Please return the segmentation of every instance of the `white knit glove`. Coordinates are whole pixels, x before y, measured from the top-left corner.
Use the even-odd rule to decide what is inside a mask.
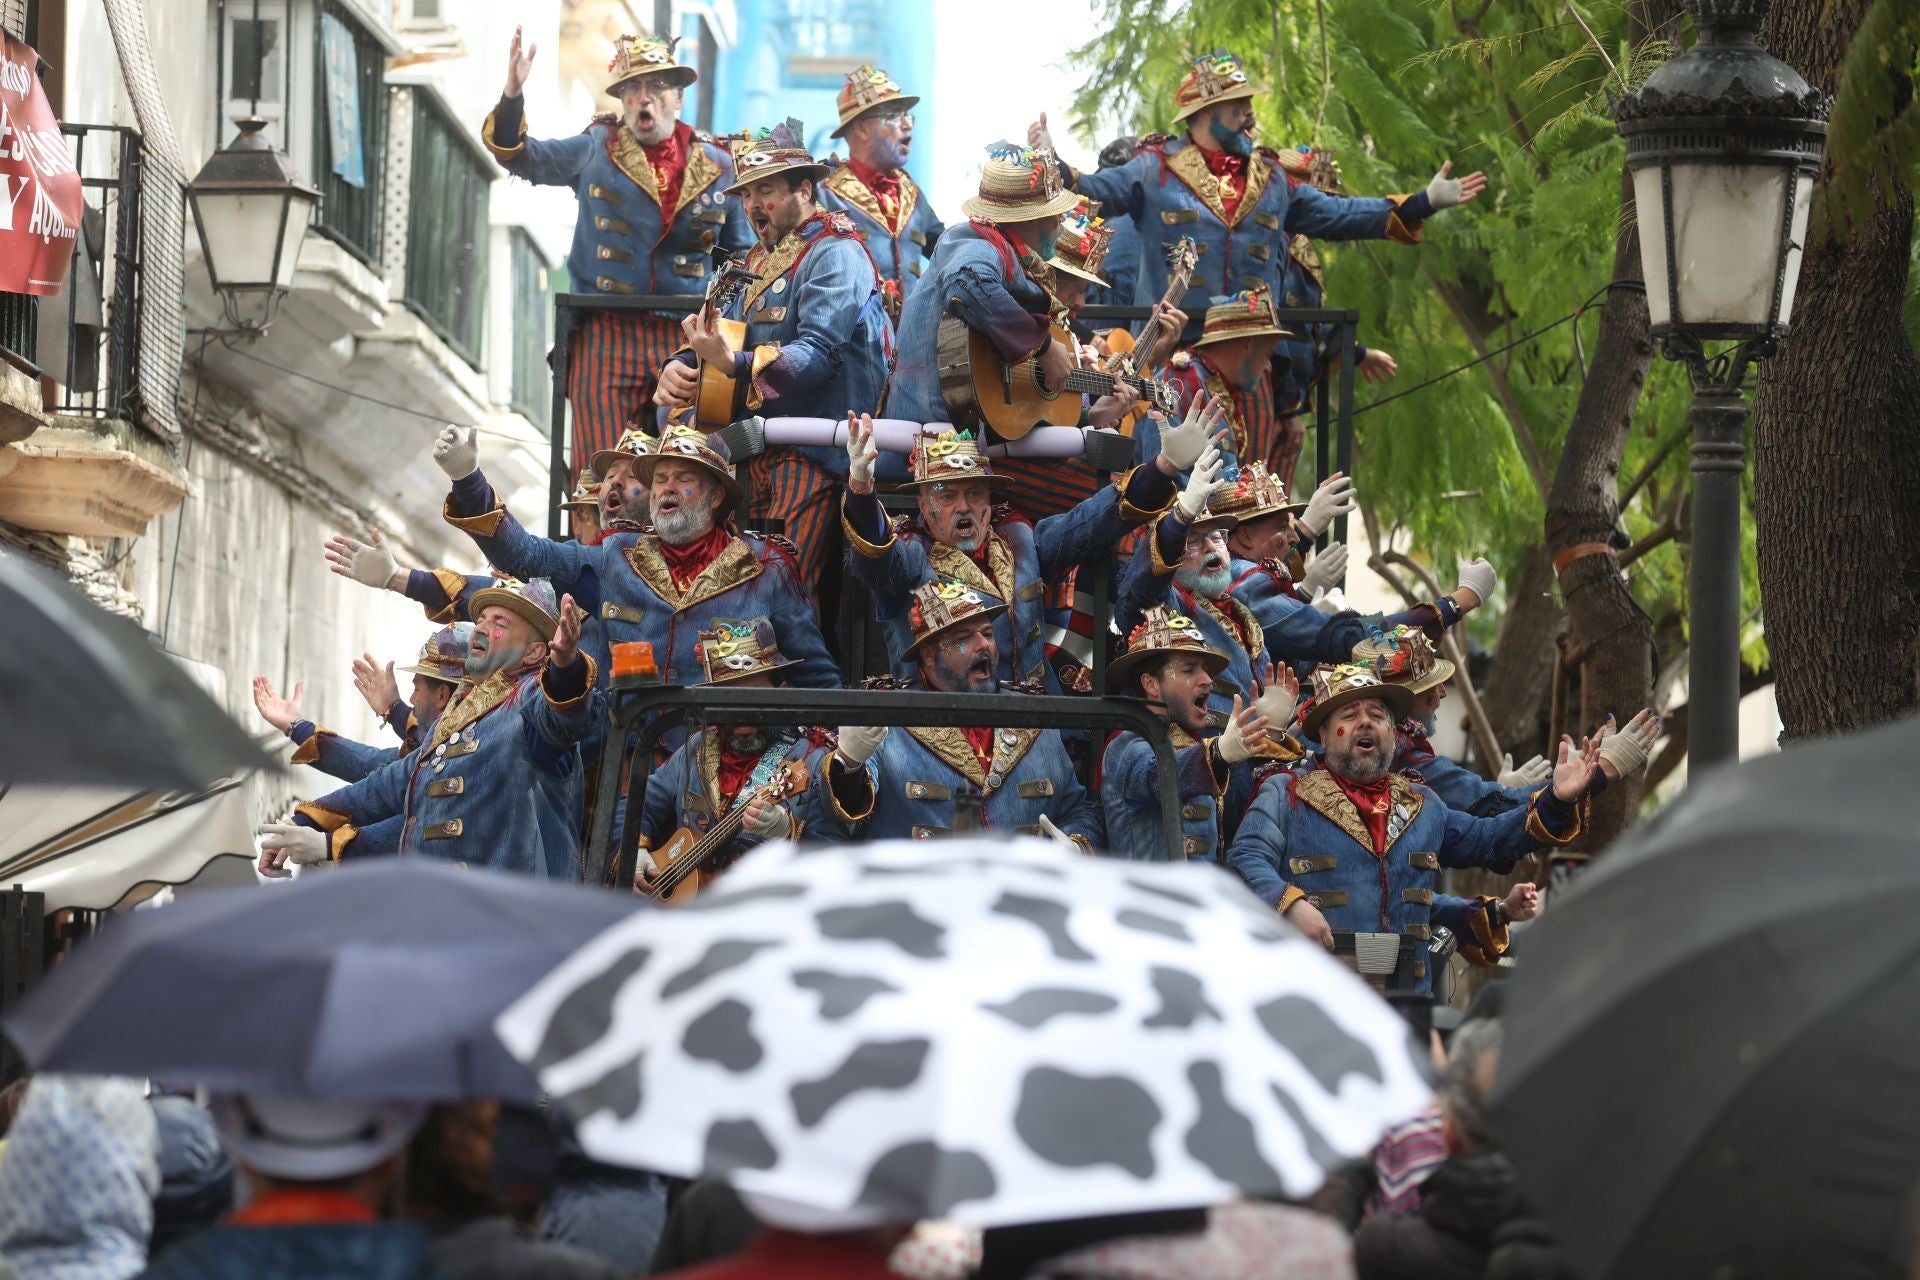
[[[1217,443],[1210,442],[1192,467],[1188,480],[1176,504],[1176,515],[1184,523],[1193,524],[1205,514],[1211,496],[1229,484],[1220,477],[1226,465]]]
[[[1463,204],[1463,181],[1449,176],[1450,165],[1445,165],[1431,180],[1425,190],[1430,203],[1436,212]]]
[[[1315,594],[1310,601],[1311,607],[1318,611],[1330,616],[1349,611],[1351,607],[1340,587],[1334,586]]]
[[[792,833],[792,821],[788,810],[780,804],[770,804],[765,806],[757,817],[748,825],[748,829],[754,836],[767,841],[787,839]]]
[[[451,480],[456,482],[472,475],[479,467],[477,429],[449,424],[437,437],[433,450],[433,456],[436,463]]]
[[[837,753],[853,765],[863,765],[868,762],[879,748],[889,732],[889,726],[845,726],[838,731]]]
[[[1356,508],[1356,498],[1352,491],[1352,479],[1344,474],[1335,474],[1316,488],[1300,518],[1300,522],[1313,537],[1317,537],[1327,529],[1336,517],[1349,514]]]
[[[1216,740],[1218,754],[1221,760],[1230,765],[1237,764],[1246,760],[1252,755],[1253,745],[1248,742],[1240,717],[1242,706],[1240,697],[1236,695],[1232,712],[1223,731]]]
[[[1499,582],[1497,573],[1489,561],[1484,558],[1475,558],[1460,565],[1458,587],[1472,591],[1482,606],[1489,604],[1496,598]]]
[[[1268,735],[1270,739],[1279,737],[1292,722],[1298,701],[1297,691],[1288,689],[1270,680],[1255,702],[1255,708],[1258,714],[1269,721]]]
[[[1177,472],[1184,472],[1193,467],[1213,440],[1225,412],[1224,404],[1196,395],[1180,425],[1163,428],[1161,434],[1161,454]]]
[[[1512,757],[1510,753],[1503,755],[1502,768],[1495,781],[1503,788],[1534,788],[1551,777],[1553,766],[1538,754],[1517,768],[1513,764]]]
[[[303,865],[330,863],[329,835],[319,830],[290,823],[270,823],[260,827],[262,855],[261,867],[264,874],[285,874],[275,864],[286,862]]]
[[[1343,580],[1350,552],[1345,544],[1335,543],[1322,552],[1317,552],[1309,558],[1298,587],[1310,597],[1323,590],[1336,589]]]
[[[1599,744],[1599,756],[1601,761],[1612,766],[1617,778],[1628,778],[1646,766],[1649,760],[1651,747],[1658,735],[1661,721],[1649,711],[1643,711],[1621,729],[1606,735]]]
[[[1038,823],[1042,833],[1048,840],[1061,844],[1076,852],[1081,852],[1081,845],[1061,829],[1046,815],[1041,814]]]
[[[878,443],[869,418],[862,424],[866,430],[865,437],[856,440],[851,424],[846,445],[849,467],[849,482],[864,492],[871,488],[878,450]]]

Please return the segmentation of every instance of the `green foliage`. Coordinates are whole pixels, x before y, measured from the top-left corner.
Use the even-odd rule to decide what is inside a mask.
[[[1920,77],[1920,5],[1913,0],[1875,0],[1850,44],[1833,105],[1826,148],[1830,169],[1822,198],[1815,203],[1815,236],[1824,230],[1843,240],[1894,191],[1912,193],[1920,164],[1920,95],[1915,94],[1915,80]]]
[[[1074,55],[1087,77],[1075,105],[1081,118],[1122,116],[1136,132],[1167,130],[1173,90],[1191,54],[1224,47],[1240,54],[1263,93],[1256,101],[1262,141],[1277,148],[1308,142],[1335,152],[1347,190],[1366,195],[1417,192],[1449,158],[1456,174],[1484,169],[1490,188],[1478,201],[1433,219],[1417,249],[1386,243],[1322,244],[1329,304],[1362,310],[1361,342],[1391,351],[1401,368],[1394,384],[1355,391],[1361,406],[1443,375],[1480,354],[1445,298],[1466,298],[1489,351],[1562,319],[1593,298],[1591,310],[1478,366],[1359,416],[1359,488],[1387,531],[1403,531],[1444,580],[1458,558],[1483,553],[1509,569],[1542,540],[1544,499],[1517,439],[1523,423],[1552,473],[1584,379],[1620,231],[1622,146],[1609,116],[1607,94],[1633,88],[1672,53],[1681,33],[1669,27],[1635,44],[1622,3],[1594,0],[1574,13],[1563,0],[1322,0],[1104,0],[1103,31]],[[1683,371],[1656,359],[1621,464],[1622,488],[1652,465],[1621,521],[1635,540],[1657,531],[1687,479],[1685,446],[1661,450],[1683,426],[1689,392]],[[1684,612],[1684,537],[1667,540],[1631,565],[1635,596],[1657,622]],[[1503,374],[1513,401],[1511,413],[1497,392],[1489,367]],[[1323,40],[1333,88],[1321,110]],[[1744,590],[1757,603],[1757,584],[1749,552]]]

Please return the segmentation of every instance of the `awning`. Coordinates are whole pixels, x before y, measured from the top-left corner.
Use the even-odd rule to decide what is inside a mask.
[[[102,910],[136,903],[166,886],[196,882],[196,887],[258,883],[243,778],[224,780],[196,793],[162,793],[109,788],[18,785],[0,788],[0,890],[17,886],[46,895],[46,912],[75,908]]]

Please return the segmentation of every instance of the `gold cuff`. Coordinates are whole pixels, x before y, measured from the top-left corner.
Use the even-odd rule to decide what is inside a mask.
[[[359,833],[357,828],[350,825],[340,827],[329,834],[329,851],[332,862],[339,863],[347,847]]]
[[[1525,827],[1526,833],[1538,843],[1550,846],[1566,846],[1584,834],[1589,803],[1587,796],[1571,804],[1572,820],[1566,833],[1556,838],[1538,816],[1539,792],[1528,803]]]
[[[423,604],[429,621],[444,625],[448,625],[461,621],[461,597],[468,584],[465,576],[449,569],[439,568],[432,570],[433,576],[448,599],[448,605],[437,610]]]
[[[1135,467],[1116,477],[1114,483],[1119,496],[1118,510],[1122,518],[1130,525],[1138,525],[1162,516],[1171,510],[1178,497],[1178,485],[1172,485],[1174,491],[1160,508],[1152,510],[1138,508],[1129,502],[1126,496],[1131,481],[1140,468]]]
[[[505,513],[505,506],[501,504],[481,515],[468,517],[456,516],[453,512],[451,494],[443,503],[443,515],[447,523],[468,534],[484,537],[494,536]]]
[[[1498,919],[1496,903],[1499,899],[1483,895],[1476,900],[1476,907],[1467,920],[1471,941],[1463,940],[1458,949],[1460,955],[1473,965],[1484,967],[1492,967],[1510,946],[1510,936],[1506,923]]]
[[[820,785],[826,792],[829,803],[838,818],[845,823],[863,821],[871,815],[877,803],[877,790],[865,764],[852,766],[848,770],[849,776],[858,776],[867,788],[867,801],[864,810],[858,813],[849,812],[841,804],[837,790],[832,786],[832,778],[829,772],[834,766],[834,759],[831,755],[822,763]]]
[[[545,676],[551,666],[543,670],[540,684],[542,693],[554,711],[569,711],[580,706],[591,694],[595,686],[597,674],[593,658],[585,653],[577,651],[577,659],[585,662],[587,667],[584,690],[577,697],[563,701],[555,699],[547,689],[545,683]]]
[[[310,802],[296,805],[294,813],[307,817],[323,832],[331,833],[350,824],[350,820],[347,814],[325,808]]]
[[[752,349],[750,367],[744,398],[746,408],[756,410],[763,408],[764,396],[759,383],[759,377],[762,371],[777,359],[781,353],[780,344],[775,343],[758,344]]]
[[[525,151],[526,141],[526,125],[524,111],[522,117],[521,140],[511,147],[503,147],[496,142],[496,112],[490,110],[483,123],[481,137],[483,144],[498,161],[504,162],[518,157]]]
[[[1309,896],[1295,885],[1289,884],[1283,889],[1283,893],[1276,907],[1277,913],[1282,916],[1294,905]]]
[[[317,727],[315,731],[304,743],[299,744],[289,763],[299,765],[316,765],[319,759],[319,739],[333,731]]]
[[[1421,242],[1423,223],[1416,222],[1411,224],[1402,221],[1399,215],[1397,205],[1411,198],[1409,194],[1387,196],[1397,207],[1389,211],[1385,238],[1404,245],[1416,245]]]
[[[897,541],[889,521],[887,526],[888,532],[886,542],[879,544],[874,544],[863,538],[846,517],[844,510],[845,496],[843,492],[842,526],[849,544],[855,552],[865,558],[872,559],[878,558],[888,553],[894,546]],[[883,507],[883,521],[885,516]]]
[[[1159,541],[1158,522],[1144,532],[1150,543],[1150,565],[1154,576],[1167,577],[1175,573],[1180,567],[1180,562],[1169,563],[1163,557]],[[1184,542],[1181,555],[1184,559]]]

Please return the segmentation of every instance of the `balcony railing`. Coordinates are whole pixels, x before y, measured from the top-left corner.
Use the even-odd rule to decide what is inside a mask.
[[[59,303],[65,316],[64,351],[43,351],[42,369],[60,384],[53,411],[109,419],[138,420],[144,300],[142,192],[146,176],[144,147],[139,133],[126,126],[62,124],[62,129],[82,180],[86,211],[83,238],[97,225],[102,253],[75,254],[73,275]]]
[[[431,94],[415,91],[405,301],[468,362],[477,366],[484,336],[484,313],[488,282],[486,240],[489,224],[489,188],[495,174],[489,161],[478,156],[459,126]]]
[[[383,78],[387,52],[351,11],[334,0],[321,0],[320,14],[339,21],[350,35],[355,58],[357,117],[362,164],[362,182],[356,185],[333,169],[339,158],[332,154],[326,39],[316,34],[313,109],[316,181],[323,196],[313,228],[371,266],[379,264],[383,223],[385,160],[388,143],[388,92]]]

